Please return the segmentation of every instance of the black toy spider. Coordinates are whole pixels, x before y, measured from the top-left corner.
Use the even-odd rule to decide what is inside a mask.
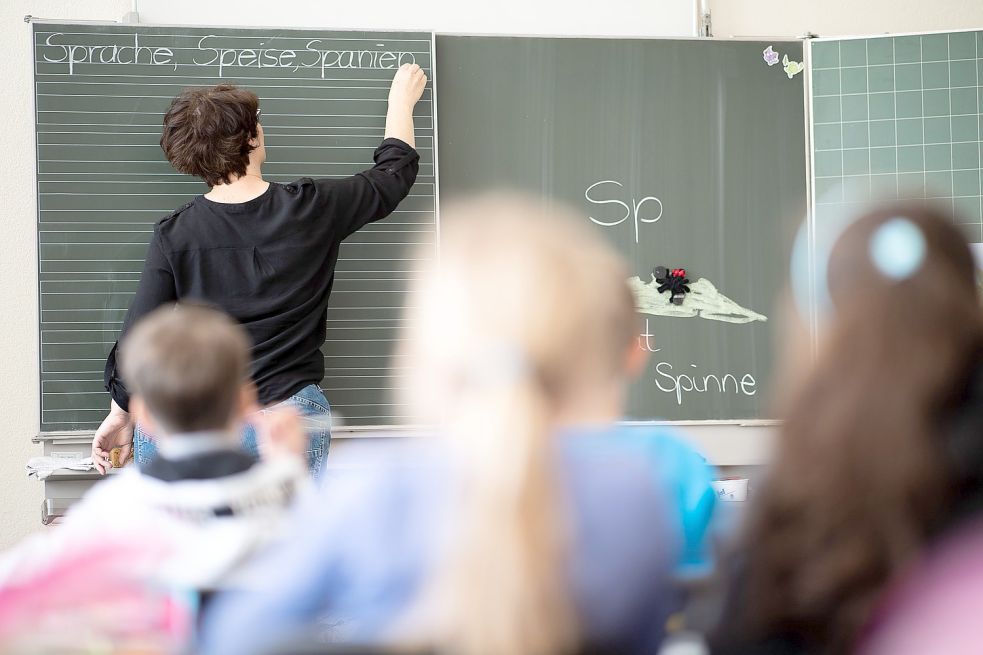
[[[668,291],[670,292],[669,303],[677,305],[682,305],[685,294],[690,292],[689,283],[689,279],[685,277],[686,273],[685,269],[680,268],[674,269],[668,269],[665,267],[659,266],[653,269],[653,275],[660,286],[657,289],[660,294]]]

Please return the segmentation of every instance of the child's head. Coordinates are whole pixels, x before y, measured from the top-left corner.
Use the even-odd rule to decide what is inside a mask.
[[[439,262],[424,270],[410,302],[409,360],[412,365],[414,404],[432,404],[432,412],[453,419],[447,411],[473,411],[478,405],[497,413],[488,403],[489,392],[525,389],[552,419],[589,419],[599,402],[609,402],[615,390],[623,390],[631,368],[638,323],[626,266],[614,250],[593,232],[582,217],[519,197],[493,194],[443,213]],[[610,420],[620,415],[621,405],[607,408]]]
[[[983,316],[975,283],[975,266],[968,245],[951,216],[919,205],[884,206],[868,213],[846,228],[833,245],[825,267],[829,302],[820,324],[817,358],[789,394],[777,456],[752,525],[751,547],[755,550],[747,582],[750,623],[762,629],[796,625],[836,652],[848,649],[888,583],[953,515],[961,494],[983,481],[983,418],[971,390],[983,365]]]
[[[242,327],[221,312],[200,306],[177,304],[162,307],[149,314],[135,326],[121,344],[121,360],[123,377],[132,395],[131,410],[138,421],[159,436],[192,432],[234,429],[255,403],[255,392],[249,380],[249,339]]]
[[[453,543],[419,603],[440,625],[434,628],[437,640],[456,653],[567,653],[580,637],[566,577],[567,530],[561,486],[555,478],[555,436],[561,425],[611,423],[620,417],[630,370],[640,362],[635,342],[637,323],[627,269],[612,248],[591,231],[583,217],[511,196],[489,196],[442,214],[440,259],[421,273],[409,302],[410,327],[406,344],[410,399],[433,420],[443,421],[461,468],[461,488],[456,498]]]
[[[833,245],[825,268],[834,328],[855,313],[878,317],[883,313],[892,312],[902,319],[925,315],[925,307],[944,320],[965,309],[965,304],[975,299],[975,265],[965,237],[955,226],[953,217],[931,208],[909,205],[881,207],[866,214],[846,228]]]

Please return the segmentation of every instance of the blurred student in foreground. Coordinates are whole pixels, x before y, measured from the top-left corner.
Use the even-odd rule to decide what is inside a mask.
[[[28,644],[61,643],[64,649],[91,645],[159,643],[159,636],[176,648],[189,634],[195,604],[169,602],[172,593],[183,599],[220,588],[234,578],[239,565],[274,536],[285,510],[309,483],[304,457],[308,440],[296,413],[252,417],[256,396],[248,375],[249,343],[245,331],[230,318],[212,309],[180,304],[157,309],[137,324],[121,345],[123,375],[133,394],[131,408],[138,420],[157,434],[160,456],[139,468],[132,466],[93,487],[68,513],[63,524],[27,540],[0,558],[0,643],[9,645],[26,636]],[[260,420],[262,463],[239,449],[239,433],[247,419]]]
[[[859,652],[863,655],[923,655],[927,653],[938,653],[946,655],[978,655],[981,649],[980,636],[980,618],[983,614],[983,519],[978,517],[942,540],[892,591],[884,605],[878,612],[874,623]]]
[[[442,223],[440,263],[423,271],[408,302],[405,361],[410,377],[404,389],[424,421],[442,424],[446,439],[385,453],[383,462],[355,456],[325,480],[322,496],[299,509],[290,540],[257,564],[254,588],[218,597],[204,624],[204,653],[254,653],[314,623],[335,624],[333,640],[406,644],[456,655],[558,655],[596,646],[622,653],[654,653],[676,600],[671,577],[686,548],[697,550],[714,501],[709,472],[701,458],[661,428],[634,431],[614,425],[624,408],[627,384],[644,364],[627,270],[616,254],[573,217],[505,195],[477,200]]]
[[[746,551],[732,595],[732,606],[717,642],[719,653],[798,653],[835,654],[855,652],[886,605],[890,590],[929,547],[975,512],[983,499],[983,393],[980,388],[983,322],[975,281],[975,265],[966,241],[949,216],[921,207],[901,205],[872,210],[845,229],[819,264],[827,273],[817,293],[821,315],[819,353],[814,365],[791,393],[769,482],[758,498],[746,538]]]

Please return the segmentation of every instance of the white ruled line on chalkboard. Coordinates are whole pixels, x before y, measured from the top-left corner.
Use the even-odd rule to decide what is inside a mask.
[[[247,76],[219,77],[214,75],[192,76],[169,76],[163,75],[158,78],[170,77],[181,78],[183,82],[174,84],[185,87],[194,85],[186,82],[202,80],[212,85],[221,81],[225,82],[245,80],[262,81],[284,81],[279,78],[256,76]],[[289,78],[297,81],[296,87],[305,82],[309,87],[315,79],[318,85],[313,88],[329,88],[329,83],[355,81],[378,82],[390,79],[389,77],[359,78],[345,77],[318,77],[305,77]],[[57,83],[74,84],[81,75],[71,75],[67,73],[44,73],[39,71],[36,75],[40,77],[65,77],[65,80],[40,81],[39,83]],[[145,80],[147,76],[121,73],[115,74],[93,73],[85,73],[84,78],[105,77]],[[249,86],[254,89],[265,88],[263,84],[257,84]],[[132,86],[142,86],[144,82],[131,82]],[[91,82],[97,84],[104,82]]]
[[[298,134],[281,132],[285,130],[304,130],[308,131],[327,130],[373,130],[376,137],[381,141],[383,137],[384,116],[371,116],[371,120],[345,125],[318,122],[305,124],[301,123],[263,121],[263,126],[273,137],[288,136],[299,136]],[[114,128],[110,133],[118,133],[118,128],[134,129],[141,128],[158,132],[162,129],[163,112],[146,114],[157,118],[150,122],[118,122],[107,120],[96,122],[81,120],[89,117],[75,117],[72,121],[49,120],[38,120],[37,123],[39,136],[54,132],[53,128],[82,127],[103,128]],[[416,127],[419,132],[417,139],[431,137],[433,130],[432,124],[422,122],[427,117],[416,117],[421,121]],[[69,131],[73,134],[94,134],[99,132],[92,130]],[[60,113],[64,114],[72,112],[55,110],[50,113]],[[338,136],[365,136],[347,133]],[[106,113],[121,114],[127,112],[102,112]],[[38,119],[51,118],[44,116],[37,116]]]
[[[80,341],[58,342],[43,342],[42,345],[102,345],[112,345],[117,341],[114,339],[107,341]],[[345,341],[354,342],[401,342],[407,340],[404,338],[378,339],[360,339],[348,339]],[[378,329],[392,329],[390,328],[375,328]],[[50,359],[47,361],[60,361]],[[361,329],[369,329],[367,328],[358,328]]]
[[[99,110],[83,110],[73,109],[69,110],[59,109],[47,109],[49,110],[38,109],[38,113],[62,113],[85,114],[125,114],[162,116],[160,112],[146,112],[126,110],[121,111]],[[386,114],[305,114],[305,117],[326,118],[384,118]],[[268,113],[263,116],[283,116],[288,117],[293,114]]]
[[[156,140],[159,134],[159,130],[155,132],[136,133],[106,132],[46,132],[42,134],[65,134],[88,135],[94,134],[118,136],[129,135],[142,135],[154,137],[154,141],[150,143],[126,144],[113,144],[117,146],[142,147],[160,147]],[[267,139],[274,138],[278,140],[284,138],[364,138],[382,141],[377,135],[321,135],[304,133],[306,134],[267,136]],[[295,148],[309,147],[318,148],[322,147],[365,150],[371,153],[375,146],[310,146],[283,144],[267,144],[265,149],[286,147]],[[47,142],[38,144],[40,146],[61,145],[84,146],[97,146],[101,144],[91,143],[67,142]],[[422,151],[432,150],[432,146],[418,146],[415,150]],[[423,139],[432,139],[432,137],[419,137]]]
[[[116,332],[122,325],[122,320],[117,321],[72,321],[71,325],[101,325]],[[327,321],[328,329],[355,329],[357,328],[345,327],[332,328],[331,324],[336,323],[353,322],[358,323],[367,321],[365,319],[347,319],[329,318]],[[407,320],[400,315],[396,315],[386,319],[377,319],[373,322],[384,322],[402,324]],[[87,329],[75,328],[71,330],[55,329],[48,329],[44,332],[60,332],[64,331],[73,332],[97,331],[98,332],[104,331],[104,329]],[[373,328],[374,329],[392,329],[392,327],[383,327]],[[51,321],[44,323],[51,325]],[[370,329],[360,327],[356,329]]]
[[[316,137],[321,138],[362,138],[370,136],[381,142],[384,138],[382,133],[384,122],[380,117],[376,117],[370,125],[349,125],[345,126],[317,124],[313,125],[265,125],[264,128],[270,132],[269,137],[275,141],[284,138]],[[159,134],[162,126],[161,121],[149,124],[117,123],[106,121],[98,124],[85,122],[72,123],[52,121],[37,122],[37,126],[74,127],[133,128],[143,127],[153,131],[146,135]],[[324,134],[316,132],[317,130],[330,129],[374,130],[378,127],[378,133],[372,135],[354,134]],[[83,135],[98,134],[115,136],[123,133],[114,130],[104,131],[73,130],[60,133]],[[433,127],[420,125],[417,129],[422,133],[416,138],[421,139],[433,139],[427,132],[432,132]],[[57,133],[47,129],[39,129],[38,136]],[[305,130],[302,132],[281,132],[284,130]],[[79,144],[97,146],[102,143]]]
[[[261,101],[308,101],[324,103],[331,102],[388,102],[388,98],[340,98],[332,97],[328,98],[308,97],[304,98],[300,97],[272,97],[264,96]],[[106,97],[98,94],[36,94],[40,97]],[[151,95],[139,96],[126,96],[118,95],[113,97],[118,98],[150,99],[152,98],[165,99],[170,100],[175,96],[173,95],[155,96]]]
[[[39,85],[68,85],[77,86],[96,85],[100,86],[109,85],[124,85],[129,87],[160,86],[173,87],[179,90],[187,87],[182,83],[150,82],[116,82],[73,80],[57,81],[51,80],[38,82]],[[316,90],[333,89],[382,89],[387,90],[391,87],[389,83],[376,86],[362,85],[358,86],[330,85],[311,87],[309,79],[304,79],[295,84],[283,85],[272,85],[268,84],[256,85],[252,88],[271,89],[293,89],[300,88]],[[376,78],[369,78],[362,80],[350,78],[340,78],[339,81],[346,81],[385,82],[388,80]],[[432,88],[428,87],[424,90],[425,94],[432,92]],[[331,81],[325,77],[323,81]],[[261,101],[268,98],[260,97]],[[105,97],[100,94],[95,97]],[[85,75],[90,78],[93,75]]]
[[[85,160],[86,159],[38,159],[37,161],[41,163],[109,163],[107,164],[131,163],[159,164],[164,162],[159,161],[137,160],[115,159]],[[334,162],[316,161],[312,162],[302,161],[283,161],[279,160],[271,163],[275,165],[280,164],[318,166],[352,166],[351,162]],[[432,166],[432,164],[427,163],[420,166]],[[118,194],[121,195],[138,195],[136,194]],[[141,195],[155,195],[153,194],[138,194]]]

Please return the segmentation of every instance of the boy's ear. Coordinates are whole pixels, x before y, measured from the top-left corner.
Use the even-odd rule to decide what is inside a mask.
[[[630,380],[634,380],[641,376],[644,371],[650,355],[649,351],[640,347],[636,340],[632,340],[630,345],[625,354],[624,364],[626,377]]]
[[[140,396],[134,395],[130,397],[129,410],[135,421],[146,433],[153,434],[158,434],[158,426],[147,406]]]

